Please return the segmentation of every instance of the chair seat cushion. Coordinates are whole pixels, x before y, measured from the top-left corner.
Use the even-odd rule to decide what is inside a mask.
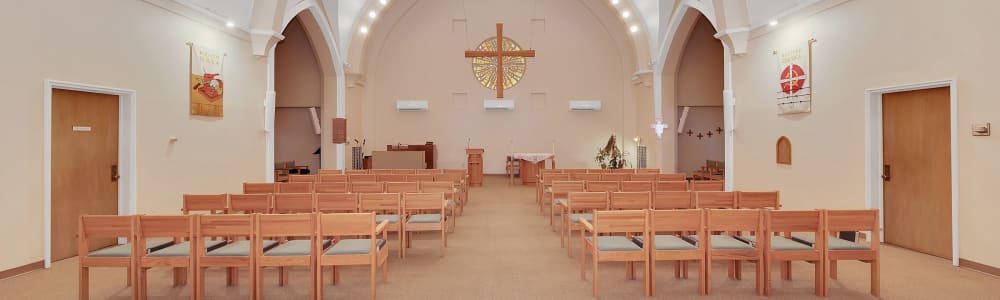
[[[312,245],[310,240],[290,240],[275,247],[263,254],[265,256],[305,256],[311,254]],[[324,239],[323,248],[328,247],[331,241]]]
[[[409,217],[406,223],[440,223],[442,218],[441,214],[417,214]]]
[[[870,250],[869,246],[862,244],[830,236],[828,239],[828,246],[830,250]],[[799,242],[804,243],[811,246],[815,243],[815,236],[809,235],[796,235],[792,237],[792,239]]]
[[[565,198],[555,198],[554,200],[557,205],[567,206],[568,200]]]
[[[727,235],[712,235],[711,239],[711,243],[712,249],[727,250],[750,250],[754,248],[748,243]],[[698,242],[698,236],[686,236],[685,238]]]
[[[813,250],[813,246],[810,244],[808,245],[804,243],[780,236],[773,236],[770,240],[770,245],[772,250],[779,251],[786,251],[793,250],[791,251],[802,250]]]
[[[97,250],[89,253],[89,256],[94,257],[127,257],[131,255],[131,243],[127,243],[125,244],[117,245]],[[173,242],[168,240],[146,240],[146,252],[156,251],[170,246]]]
[[[168,247],[155,251],[149,253],[148,256],[153,257],[165,257],[186,256],[190,256],[190,242],[186,241],[180,243],[174,244]],[[215,240],[205,239],[204,243],[206,251],[212,251],[225,245],[226,241],[222,240]]]
[[[388,220],[390,224],[394,224],[398,223],[399,217],[398,215],[394,214],[385,214],[383,215],[376,215],[375,218],[376,224],[380,223],[385,220]]]
[[[325,252],[324,255],[339,255],[362,254],[370,253],[371,245],[371,239],[344,239],[336,243]],[[385,240],[381,239],[377,239],[375,243],[377,248],[380,249],[385,245]]]
[[[544,193],[548,194],[552,193],[552,189],[551,186],[549,187],[544,188]]]
[[[693,250],[698,248],[690,241],[674,235],[656,235],[654,238],[655,250]],[[643,237],[638,236],[633,238],[636,243],[641,246],[643,245]]]
[[[250,256],[250,241],[246,240],[239,240],[212,251],[208,252],[206,256]],[[279,242],[272,240],[263,240],[262,243],[264,249],[268,249],[276,245]]]
[[[586,220],[589,222],[593,222],[593,215],[588,213],[583,213],[585,214],[571,214],[570,217],[570,222],[573,223],[579,223],[579,220],[582,219]]]
[[[639,251],[643,249],[638,245],[632,241],[622,236],[598,236],[597,247],[599,251]],[[593,243],[593,237],[586,237],[588,242]]]

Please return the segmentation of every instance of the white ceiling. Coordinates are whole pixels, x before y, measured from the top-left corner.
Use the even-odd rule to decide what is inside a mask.
[[[787,12],[809,5],[819,0],[748,0],[747,8],[749,12],[750,22],[751,28],[755,28],[766,25],[773,19],[778,19],[784,16]]]
[[[253,0],[174,0],[180,3],[195,8],[200,8],[209,14],[219,18],[223,22],[232,21],[237,27],[244,28],[249,28]]]

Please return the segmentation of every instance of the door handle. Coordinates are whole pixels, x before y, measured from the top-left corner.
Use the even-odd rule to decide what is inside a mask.
[[[891,179],[891,166],[887,164],[883,166],[883,173],[881,176],[884,181],[889,182]]]
[[[111,165],[111,181],[113,182],[117,182],[120,177],[118,170],[118,165]]]

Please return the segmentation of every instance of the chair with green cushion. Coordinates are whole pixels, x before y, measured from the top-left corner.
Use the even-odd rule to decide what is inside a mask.
[[[544,214],[545,205],[551,203],[548,201],[552,201],[552,183],[555,181],[570,181],[570,174],[566,173],[561,173],[561,170],[554,170],[559,172],[544,172],[539,174],[539,179],[536,186],[536,202],[539,207],[540,212]],[[542,169],[541,171],[550,170],[548,169]]]
[[[711,290],[712,268],[712,262],[716,260],[731,261],[747,261],[756,262],[756,282],[755,291],[758,295],[762,295],[764,291],[764,272],[765,268],[762,243],[748,244],[735,238],[735,233],[747,233],[753,236],[761,236],[765,233],[763,219],[763,214],[761,210],[732,209],[706,209],[706,233],[722,232],[722,235],[714,235],[709,239],[699,239],[699,244],[704,243],[706,248],[705,277],[706,281],[705,294],[710,294]],[[731,266],[730,278],[736,278]]]
[[[592,258],[592,292],[594,297],[598,296],[599,263],[605,261],[626,262],[626,280],[636,280],[635,263],[640,261],[644,269],[643,273],[647,278],[643,278],[643,296],[650,296],[650,283],[646,274],[650,274],[649,267],[649,248],[638,245],[633,238],[648,239],[647,210],[619,210],[615,211],[600,210],[593,212],[593,220],[580,219],[579,223],[582,228],[580,238],[581,250],[580,271],[581,279],[586,280],[586,258],[588,253]],[[574,198],[571,193],[571,204]]]
[[[855,260],[868,263],[870,267],[870,294],[877,297],[880,295],[880,254],[879,250],[880,232],[879,210],[874,209],[866,210],[824,210],[826,223],[823,236],[828,237],[828,246],[826,251],[827,267],[831,279],[837,279],[837,260]],[[865,231],[870,232],[871,242],[867,245],[861,243],[853,242],[834,237],[841,232],[860,232]],[[807,236],[796,236],[795,239],[816,242],[815,238],[811,239]],[[829,287],[824,285],[824,289]]]
[[[316,286],[312,279],[315,271],[313,267],[313,248],[319,243],[314,235],[316,228],[316,214],[263,214],[257,215],[256,221],[257,234],[252,237],[253,244],[264,245],[265,240],[278,240],[279,244],[266,250],[262,247],[252,247],[253,255],[255,260],[254,271],[254,299],[262,299],[262,293],[263,280],[262,275],[264,267],[279,267],[278,286],[285,286],[289,280],[286,267],[307,267],[310,271],[310,298],[315,299],[315,292]]]
[[[254,278],[253,259],[250,248],[257,245],[253,242],[254,230],[254,215],[240,214],[242,215],[201,215],[195,217],[195,239],[200,245],[195,247],[195,264],[197,268],[195,275],[197,289],[195,292],[199,298],[203,298],[205,291],[205,270],[209,267],[225,267],[229,270],[227,274],[227,286],[234,286],[238,281],[238,273],[234,271],[239,267],[245,267],[250,271],[249,282]],[[211,251],[205,247],[210,243],[214,244],[218,241],[230,241],[229,243]],[[250,291],[249,295],[253,295],[255,285],[248,284]],[[267,245],[273,245],[275,241],[268,241]]]
[[[403,258],[404,232],[405,223],[399,221],[403,213],[401,197],[399,193],[363,193],[358,195],[359,203],[359,207],[358,212],[364,213],[367,212],[372,212],[376,213],[376,223],[385,220],[389,222],[386,227],[386,231],[396,233],[398,244],[400,248],[396,256]]]
[[[644,243],[645,239],[635,238],[636,241],[650,252],[649,272],[647,277],[650,287],[650,296],[655,295],[655,270],[656,262],[662,260],[675,261],[675,278],[687,278],[686,270],[682,273],[680,262],[685,261],[697,261],[699,265],[699,282],[698,287],[699,294],[706,295],[706,263],[705,256],[706,252],[705,243],[697,243],[698,238],[706,236],[705,227],[705,211],[696,209],[681,209],[679,210],[650,210],[649,215],[649,238],[652,243]],[[676,234],[680,231],[694,234],[683,238]]]
[[[134,252],[136,256],[139,293],[140,298],[146,299],[147,273],[148,269],[154,267],[167,267],[174,268],[173,280],[175,286],[184,285],[189,277],[194,279],[195,264],[194,257],[190,241],[194,239],[194,215],[175,215],[169,216],[139,215],[136,223],[137,243],[144,245],[151,239],[161,239],[168,238],[173,239],[174,245],[147,254],[141,251]],[[194,281],[190,295],[192,299],[197,298],[196,292],[198,288],[198,282]],[[198,241],[198,245],[207,244]]]
[[[444,256],[447,245],[447,224],[445,212],[445,202],[443,193],[405,193],[403,196],[403,204],[404,212],[402,221],[405,225],[403,227],[405,234],[404,242],[401,248],[405,258],[406,253],[406,248],[410,247],[412,232],[435,231],[439,231],[441,236],[441,256]]]
[[[229,194],[229,200],[230,200],[228,213],[233,214],[266,213],[270,213],[273,205],[273,194]]]
[[[102,215],[84,215],[79,218],[78,232],[79,282],[79,299],[89,299],[89,270],[93,267],[118,267],[127,269],[128,284],[133,286],[132,293],[132,299],[138,298],[138,285],[132,285],[133,272],[132,257],[134,253],[130,245],[136,241],[135,228],[135,216]],[[91,239],[101,239],[106,241],[116,238],[127,238],[128,244],[114,246],[92,251],[101,245],[91,245]]]
[[[556,211],[559,211],[560,219],[567,203],[566,200],[568,193],[573,192],[585,192],[585,181],[557,181],[552,181],[548,205],[550,210],[550,227],[555,230],[556,223],[555,221]],[[561,239],[561,247],[565,247],[565,241]],[[563,224],[559,221],[560,226]],[[573,173],[576,174],[583,174],[581,173]]]
[[[420,182],[420,192],[427,193],[443,193],[446,201],[446,210],[451,221],[449,229],[454,232],[457,221],[457,211],[461,209],[460,201],[458,201],[458,188],[456,188],[452,182],[428,182]]]
[[[385,230],[389,223],[387,220],[376,223],[374,212],[366,213],[348,213],[320,214],[318,217],[319,225],[317,240],[336,240],[332,245],[325,245],[315,250],[317,254],[322,253],[319,257],[315,281],[318,285],[316,294],[319,298],[323,297],[323,276],[322,267],[327,266],[332,266],[331,278],[332,284],[336,285],[339,281],[338,266],[365,265],[370,266],[370,299],[376,299],[376,271],[381,268],[383,281],[387,280],[388,263],[388,250],[385,246],[387,234]]]
[[[579,220],[585,220],[592,221],[594,211],[605,210],[609,210],[609,194],[606,192],[570,192],[567,196],[566,207],[563,212],[561,231],[561,240],[571,237],[574,230],[583,231],[583,226]],[[572,243],[567,244],[567,255],[572,258]]]
[[[825,289],[826,279],[823,258],[823,252],[826,246],[826,240],[823,236],[823,213],[818,210],[794,211],[764,210],[766,234],[750,240],[755,243],[763,242],[765,251],[765,295],[771,296],[771,266],[773,262],[781,262],[781,275],[784,280],[791,280],[790,271],[791,261],[796,260],[804,261],[814,264],[814,279],[815,295],[820,296],[825,296]],[[810,233],[821,238],[817,240],[815,244],[808,244],[797,241],[791,238],[795,233]],[[768,237],[765,240],[759,237]]]

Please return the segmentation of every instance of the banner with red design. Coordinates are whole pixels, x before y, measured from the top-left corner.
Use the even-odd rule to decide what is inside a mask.
[[[811,47],[814,40],[810,40],[800,44],[774,51],[778,65],[777,77],[778,81],[776,94],[778,113],[779,115],[796,113],[807,113],[811,111],[812,90],[811,71]]]
[[[190,100],[190,114],[195,115],[219,117],[223,117],[223,97],[224,85],[222,76],[224,59],[226,55],[224,52],[214,49],[207,48],[190,43],[191,58],[190,63],[190,80],[189,84]]]

